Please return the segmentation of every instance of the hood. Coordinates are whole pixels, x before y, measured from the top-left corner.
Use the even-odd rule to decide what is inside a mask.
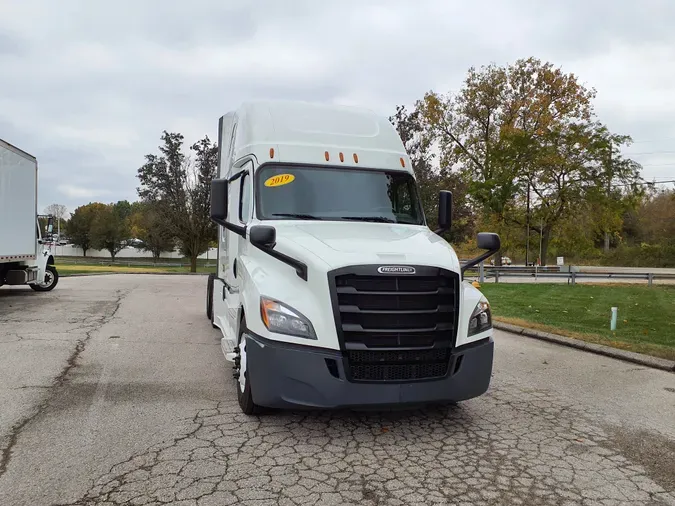
[[[456,254],[450,245],[443,239],[424,226],[395,224],[345,222],[326,222],[281,221],[272,223],[277,230],[277,249],[303,261],[316,264],[320,260],[330,270],[348,265],[381,263],[427,265],[437,266],[456,271],[460,268]]]

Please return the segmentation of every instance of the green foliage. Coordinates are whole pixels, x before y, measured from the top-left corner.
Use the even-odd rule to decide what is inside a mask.
[[[633,267],[675,267],[675,243],[669,244],[651,244],[643,243],[638,245],[622,245],[599,257],[599,262],[606,265],[613,265]]]
[[[159,259],[162,252],[174,251],[175,245],[175,240],[169,227],[164,218],[165,214],[158,209],[159,203],[145,202],[134,202],[132,205],[132,212],[130,216],[130,224],[132,237],[141,241],[136,247],[144,251],[148,251],[152,253],[155,260]]]
[[[113,204],[101,205],[94,214],[94,217],[91,223],[90,233],[91,243],[94,248],[107,250],[110,254],[113,260],[119,251],[125,247],[131,237],[131,231],[129,219],[131,212],[131,204],[127,201],[120,201]]]
[[[457,94],[445,96],[429,91],[417,105],[425,126],[425,135],[434,139],[441,152],[441,166],[458,169],[468,183],[468,193],[481,212],[496,217],[508,227],[527,230],[527,221],[541,243],[544,264],[553,231],[577,214],[577,209],[594,203],[599,210],[592,228],[614,234],[621,228],[622,217],[639,192],[639,164],[620,156],[614,147],[629,143],[630,137],[614,134],[595,119],[592,104],[596,92],[581,85],[574,74],[566,74],[551,64],[530,57],[502,67],[492,64],[479,68],[470,68],[462,88]]]
[[[639,241],[660,244],[675,244],[675,190],[664,190],[645,197],[642,201],[637,213],[637,228],[635,235]]]
[[[439,191],[448,189],[453,195],[453,208],[452,212],[453,222],[452,229],[444,234],[449,241],[460,242],[467,239],[473,234],[474,214],[468,202],[468,185],[466,181],[459,173],[444,169],[434,167],[434,156],[431,150],[431,137],[426,129],[420,108],[410,112],[403,106],[398,106],[395,115],[389,118],[397,130],[411,159],[418,186],[419,195],[429,227],[435,230],[438,222],[438,209]]]
[[[88,250],[94,247],[94,239],[92,235],[92,227],[97,215],[106,205],[96,202],[81,206],[76,208],[66,226],[66,232],[72,244],[82,249],[85,257]]]
[[[160,155],[150,154],[146,156],[146,163],[138,169],[138,177],[141,183],[137,191],[142,201],[153,205],[161,221],[166,225],[171,236],[176,237],[181,252],[191,258],[193,272],[196,272],[196,261],[198,256],[206,251],[210,242],[216,239],[217,229],[210,219],[210,184],[217,171],[217,145],[209,140],[208,136],[189,147],[194,154],[194,160],[184,154],[182,150],[184,138],[181,133],[171,133],[164,131],[161,139],[163,144],[159,146]]]

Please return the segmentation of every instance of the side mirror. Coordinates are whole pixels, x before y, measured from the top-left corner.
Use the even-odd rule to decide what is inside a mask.
[[[450,229],[452,224],[452,192],[445,190],[441,190],[439,194],[438,219],[438,228],[435,232],[438,234]]]
[[[47,233],[52,235],[53,229],[54,218],[50,216],[48,219],[47,224]]]
[[[226,220],[228,208],[228,181],[225,179],[219,179],[217,180],[212,180],[211,185],[211,201],[210,216],[212,221],[221,224]]]
[[[499,250],[501,246],[500,239],[499,235],[495,233],[484,232],[480,232],[477,236],[477,247],[484,250],[495,251]]]
[[[477,247],[488,251],[468,261],[461,267],[462,277],[463,277],[465,271],[477,265],[487,259],[491,256],[498,252],[501,246],[499,234],[493,233],[482,232],[477,235]]]
[[[276,230],[274,227],[265,225],[254,225],[249,231],[249,236],[251,244],[262,249],[273,249],[276,244]]]

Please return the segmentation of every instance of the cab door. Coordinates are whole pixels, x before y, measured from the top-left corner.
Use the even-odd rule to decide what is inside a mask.
[[[220,288],[220,293],[214,293],[214,305],[218,326],[223,330],[224,338],[221,344],[225,352],[230,352],[236,345],[236,339],[238,328],[239,309],[241,305],[241,293],[242,288],[241,277],[239,270],[239,257],[246,244],[246,238],[219,225],[219,245],[218,278],[220,282],[215,284]],[[252,201],[253,195],[252,184],[253,164],[250,160],[233,173],[241,175],[228,184],[228,222],[238,225],[247,225],[252,215]]]
[[[247,239],[233,231],[227,231],[228,237],[229,254],[227,260],[227,269],[225,277],[226,287],[227,325],[235,336],[238,331],[239,318],[242,296],[241,292],[243,288],[240,264],[241,254],[246,252]],[[230,184],[230,194],[228,216],[228,221],[241,226],[248,225],[252,216],[252,208],[253,194],[252,185],[253,163],[249,160],[241,169],[243,174]]]

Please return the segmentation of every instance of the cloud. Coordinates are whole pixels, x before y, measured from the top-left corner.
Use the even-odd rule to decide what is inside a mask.
[[[5,0],[0,21],[0,137],[37,156],[40,164],[40,206],[59,201],[72,209],[95,198],[136,199],[137,171],[146,153],[155,152],[163,129],[183,132],[188,145],[207,134],[215,140],[218,117],[249,98],[291,98],[367,106],[389,116],[397,104],[411,104],[431,88],[442,92],[459,89],[468,67],[534,56],[563,67],[597,90],[596,108],[600,119],[616,131],[632,135],[637,142],[627,152],[652,153],[635,157],[645,164],[645,176],[665,176],[675,174],[673,150],[675,104],[670,89],[674,81],[675,3],[651,0],[621,6],[598,0],[572,0],[554,3],[531,0],[493,1],[476,3],[423,0],[343,0],[339,2],[257,0],[250,2],[214,0],[148,0],[141,2],[122,0],[112,4],[74,0]]]
[[[92,200],[103,196],[110,195],[109,191],[105,190],[89,188],[67,184],[61,184],[57,186],[57,190],[64,195],[70,198],[82,200]]]

